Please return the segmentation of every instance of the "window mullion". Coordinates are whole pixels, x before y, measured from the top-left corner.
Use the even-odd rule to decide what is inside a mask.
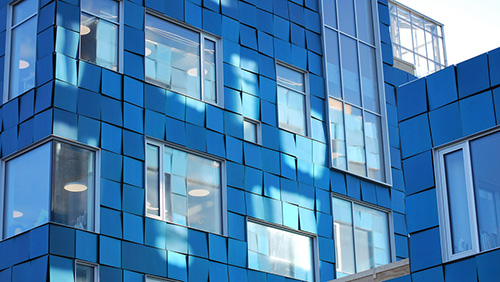
[[[464,159],[466,183],[468,200],[468,204],[470,225],[471,239],[472,239],[473,247],[474,252],[480,252],[480,246],[478,232],[478,227],[476,211],[476,205],[474,189],[471,158],[470,151],[470,143],[468,140],[464,145]]]
[[[200,99],[205,102],[205,65],[204,67],[205,61],[205,39],[206,39],[204,35],[200,33],[200,64],[199,62],[200,70],[200,91],[201,91],[200,95]]]
[[[354,205],[356,205],[352,202],[350,203],[351,207],[352,226],[353,242],[353,251],[354,265],[355,273],[357,273],[357,262],[356,241],[356,234],[355,230],[356,228],[354,212]]]

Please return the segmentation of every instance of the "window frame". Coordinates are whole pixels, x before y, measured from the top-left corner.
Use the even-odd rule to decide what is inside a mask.
[[[256,142],[249,141],[244,138],[243,139],[244,141],[255,144],[260,145],[262,144],[262,140],[261,127],[262,126],[260,121],[252,119],[253,118],[244,117],[243,120],[243,127],[245,123],[245,122],[250,123],[255,125],[256,129]]]
[[[276,105],[277,109],[276,113],[277,117],[277,127],[281,130],[287,131],[287,132],[305,137],[310,138],[312,137],[311,120],[310,96],[309,73],[308,71],[297,67],[282,61],[276,59],[275,62],[276,84]],[[305,110],[304,114],[305,128],[305,135],[280,126],[279,111],[280,108],[278,102],[278,88],[280,87],[284,88],[290,91],[304,95],[304,106]],[[299,92],[284,85],[278,82],[278,73],[277,71],[278,65],[280,66],[302,74],[304,78],[304,92]]]
[[[170,282],[180,282],[180,280],[170,279],[172,278],[166,278],[164,277],[147,274],[145,274],[143,280],[145,282],[155,282],[159,281]],[[148,279],[153,279],[156,281],[152,281]]]
[[[330,96],[327,67],[326,42],[325,36],[322,36],[322,48],[324,52],[323,61],[323,72],[325,76],[324,84],[327,101],[325,105],[326,120],[327,124],[326,129],[329,151],[329,168],[336,170],[385,186],[393,186],[392,176],[389,137],[389,127],[387,119],[387,111],[385,89],[384,85],[385,81],[383,69],[381,38],[379,26],[379,22],[378,1],[371,0],[372,25],[373,29],[373,44],[358,37],[358,16],[354,13],[355,28],[357,36],[353,36],[339,29],[338,7],[338,0],[335,1],[336,17],[336,23],[337,27],[330,27],[325,23],[324,0],[320,1],[321,26],[322,34],[326,34],[326,29],[336,32],[339,39],[341,35],[345,36],[356,41],[357,45],[363,44],[375,49],[375,60],[378,90],[379,114],[365,107],[364,108],[362,84],[362,76],[360,75],[359,87],[360,91],[360,99],[362,106],[358,106],[353,103],[346,101],[344,97],[339,98]],[[352,105],[362,111],[363,121],[363,137],[365,152],[365,166],[366,176],[361,175],[349,170],[349,164],[346,133],[345,111],[343,110],[344,140],[345,144],[346,164],[346,169],[338,168],[333,165],[333,146],[331,140],[331,132],[330,128],[331,122],[331,118],[329,112],[329,104],[330,98],[340,102],[344,105]],[[384,176],[385,180],[381,181],[368,176],[368,171],[366,145],[367,138],[365,128],[366,119],[365,111],[380,118],[380,125],[381,131],[380,135],[383,151],[380,155],[384,159],[381,165],[384,166],[385,171]],[[338,40],[339,51],[339,75],[342,94],[344,93],[343,80],[341,42]],[[357,48],[358,70],[358,74],[361,74],[361,61],[359,48]],[[353,0],[353,7],[356,7],[356,0]]]
[[[120,73],[124,73],[124,4],[124,0],[109,0],[112,1],[118,2],[118,30],[117,63],[117,70],[110,69],[104,66],[99,65],[95,62],[91,62],[83,59],[81,59],[81,19],[82,13],[92,16],[110,23],[116,24],[99,16],[87,11],[83,10],[80,4],[79,23],[80,23],[78,49],[78,59],[79,61],[95,65],[102,68]],[[102,1],[100,0],[86,0],[89,1]]]
[[[144,53],[144,80],[145,82],[162,88],[180,95],[218,107],[223,108],[224,106],[224,97],[223,90],[224,92],[223,73],[223,56],[222,54],[223,50],[222,39],[221,37],[196,27],[190,25],[183,21],[179,21],[153,9],[146,7],[145,9],[144,26],[146,26],[146,18],[148,15],[190,31],[198,33],[200,37],[200,68],[204,62],[204,53],[203,48],[205,39],[215,42],[215,65],[216,99],[216,103],[205,100],[205,90],[204,79],[205,75],[204,72],[200,72],[200,99],[167,88],[159,83],[152,81],[146,79],[146,63],[145,65],[146,56]],[[146,49],[146,37],[143,44]]]
[[[10,69],[12,61],[12,31],[17,27],[18,27],[29,20],[35,17],[36,19],[37,32],[34,37],[38,37],[38,17],[40,5],[39,0],[36,0],[37,5],[37,9],[35,13],[29,16],[21,22],[14,26],[12,25],[14,6],[24,1],[25,0],[17,0],[15,1],[11,1],[7,6],[7,16],[5,52],[4,73],[3,98],[3,103],[5,103],[16,98],[29,91],[37,87],[36,82],[36,64],[38,57],[38,51],[37,47],[38,43],[38,38],[35,38],[35,67],[34,65],[35,71],[35,83],[34,87],[16,96],[17,97],[10,98],[10,93],[11,85],[10,81],[11,77],[10,73]]]
[[[86,261],[84,261],[79,259],[75,259],[74,264],[74,278],[76,282],[77,274],[77,266],[80,265],[88,267],[92,267],[94,270],[94,282],[100,282],[99,271],[99,264],[93,263]]]
[[[151,218],[179,226],[208,233],[228,237],[228,231],[227,200],[227,191],[226,168],[225,159],[202,152],[180,146],[171,142],[161,141],[148,137],[146,139],[144,148],[145,152],[145,156],[147,156],[147,146],[152,145],[159,148],[159,168],[159,194],[160,216],[148,214],[147,209],[147,162],[144,166],[144,185],[145,189],[144,208],[144,214],[146,218]],[[221,233],[216,233],[198,228],[173,222],[165,218],[165,202],[166,194],[165,196],[164,171],[164,148],[166,147],[183,152],[220,163],[220,189],[221,213],[220,217],[221,221]]]
[[[356,260],[355,218],[354,217],[354,204],[381,212],[384,212],[387,216],[389,248],[390,260],[389,264],[397,261],[396,252],[394,225],[393,210],[376,205],[371,203],[358,200],[335,192],[330,192],[330,198],[332,203],[331,208],[332,215],[335,214],[333,202],[333,197],[341,200],[346,201],[351,203],[352,228],[353,242],[353,249],[354,257],[355,269],[357,269]],[[337,254],[337,245],[336,236],[334,228],[336,218],[332,217],[332,231],[334,243],[334,255],[336,260]],[[335,267],[335,275],[337,275],[337,271]],[[361,273],[356,271],[354,274]],[[340,263],[337,260],[336,263]]]
[[[5,202],[6,183],[5,180],[6,163],[11,160],[26,153],[28,153],[48,143],[58,142],[84,149],[94,153],[94,167],[95,171],[94,180],[94,211],[93,228],[88,230],[75,227],[70,227],[78,230],[82,230],[90,232],[99,233],[100,231],[100,197],[101,155],[100,147],[98,148],[72,140],[53,135],[51,135],[37,142],[23,148],[0,159],[0,208],[0,241],[18,236],[31,230],[38,227],[37,226],[31,227],[15,235],[9,236],[4,236],[4,224]],[[51,183],[49,189],[50,193],[49,198],[49,208],[52,208],[52,193],[54,177],[54,155],[53,148],[51,148],[51,161],[50,174]],[[40,225],[51,223],[63,226],[68,226],[61,223],[53,222],[49,212],[48,221]]]
[[[290,233],[310,238],[312,242],[312,246],[311,253],[312,251],[313,274],[313,281],[316,282],[320,281],[319,254],[319,250],[318,235],[316,234],[301,230],[294,229],[286,226],[273,223],[257,218],[249,216],[245,216],[245,240],[247,243],[246,254],[246,258],[248,261],[248,229],[247,227],[249,222],[255,224],[267,227],[276,229]],[[294,279],[296,278],[284,276],[274,273],[266,272],[261,270],[250,268],[247,262],[247,268],[256,271],[264,273],[268,273],[273,275]]]

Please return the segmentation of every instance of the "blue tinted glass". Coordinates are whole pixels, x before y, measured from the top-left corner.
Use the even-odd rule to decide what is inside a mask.
[[[356,272],[355,264],[354,245],[352,211],[352,205],[350,202],[335,198],[333,198],[332,205],[333,205],[334,227],[335,249],[336,273],[338,278],[353,274]]]
[[[363,119],[361,110],[352,106],[345,104],[345,116],[346,138],[347,148],[348,166],[348,170],[357,174],[361,175],[366,176],[365,150],[363,128]]]
[[[306,134],[305,105],[305,95],[286,89],[282,87],[278,87],[278,106],[279,122],[279,126],[288,130],[304,135]]]
[[[94,282],[95,280],[94,273],[95,271],[94,267],[80,264],[76,264],[76,282]]]
[[[81,0],[81,9],[92,14],[104,19],[118,23],[119,19],[119,5],[118,1],[112,0]]]
[[[338,2],[339,25],[339,29],[344,32],[353,36],[356,36],[355,25],[354,7],[354,3],[353,0],[342,0]]]
[[[31,16],[34,15],[37,11],[37,4],[38,0],[23,0],[25,1],[20,1],[20,2],[13,6],[13,11],[12,26],[14,26],[27,19]]]
[[[372,17],[372,8],[371,4],[372,0],[356,0],[356,9],[358,29],[358,38],[370,44],[374,44],[373,18]]]
[[[380,117],[367,112],[365,112],[365,127],[366,149],[367,161],[368,173],[368,177],[374,179],[381,181],[385,181],[385,171],[383,153],[381,121]]]
[[[304,77],[302,73],[295,71],[289,68],[284,67],[280,65],[277,65],[277,80],[279,84],[300,92],[305,92]]]
[[[257,143],[257,124],[245,120],[244,123],[244,140],[255,143]]]
[[[80,54],[80,58],[82,59],[113,70],[117,70],[118,66],[118,25],[106,21],[86,14],[81,13],[81,28],[80,33],[81,37]]]
[[[377,113],[379,112],[379,105],[378,84],[376,64],[375,49],[364,44],[359,44],[360,48],[361,73],[361,77],[363,93],[363,100],[364,108]]]
[[[333,28],[337,28],[336,8],[335,0],[324,0],[323,3],[323,9],[324,23],[329,26]],[[343,1],[345,0],[340,0]]]
[[[329,29],[325,29],[326,38],[326,51],[327,65],[328,87],[329,95],[333,97],[341,98],[342,94],[341,92],[340,73],[339,50],[338,37],[336,32]]]
[[[37,18],[34,17],[12,30],[12,36],[10,66],[10,87],[9,98],[14,98],[29,90],[35,86],[35,73],[36,51],[36,30]]]
[[[151,215],[160,216],[160,211],[159,209],[160,205],[159,174],[159,148],[156,146],[148,144],[147,146],[146,155],[147,162],[146,163],[147,168],[146,187],[146,212]]]
[[[209,102],[216,103],[217,102],[216,97],[216,87],[217,89],[216,80],[216,43],[210,40],[206,39],[204,41],[204,81],[205,79],[204,86],[204,100]]]
[[[342,65],[342,71],[344,90],[344,100],[355,104],[361,106],[359,73],[357,45],[356,41],[348,37],[341,35],[340,39],[341,43]]]
[[[329,101],[330,128],[331,139],[332,153],[332,166],[342,169],[346,169],[345,139],[344,123],[343,110],[343,105],[340,101],[330,98]]]

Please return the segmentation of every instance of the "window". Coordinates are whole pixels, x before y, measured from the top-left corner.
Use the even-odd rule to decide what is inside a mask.
[[[80,59],[90,62],[109,69],[117,71],[119,62],[119,48],[120,18],[120,2],[113,0],[81,0],[81,10],[80,43]]]
[[[261,143],[260,128],[260,122],[250,119],[246,118],[245,117],[243,121],[244,131],[244,140],[250,142],[254,143],[259,144]]]
[[[165,278],[155,277],[148,275],[146,276],[145,277],[145,282],[174,282],[179,280],[174,280]]]
[[[204,157],[194,153],[190,153],[156,143],[150,142],[147,146],[146,210],[148,216],[218,234],[223,234],[222,195],[223,184],[221,174],[222,161]]]
[[[249,268],[292,278],[304,281],[314,281],[314,258],[313,249],[314,243],[312,237],[296,232],[287,230],[256,222],[248,221],[247,226],[248,258],[248,266]]]
[[[308,118],[308,99],[306,81],[306,75],[303,73],[288,67],[278,64],[276,67],[277,74],[278,92],[278,113],[279,127],[302,135],[308,135],[307,116]]]
[[[389,233],[389,224],[388,213],[360,205],[350,201],[333,197],[334,230],[336,268],[337,278],[343,277],[349,275],[387,264],[391,262],[391,253]]]
[[[384,154],[384,129],[385,123],[383,101],[383,91],[380,84],[380,61],[377,57],[377,43],[373,26],[375,14],[372,0],[324,0],[323,7],[324,33],[324,41],[326,53],[327,87],[329,98],[329,108],[331,151],[331,165],[335,168],[348,171],[383,183],[388,179]]]
[[[444,260],[453,260],[484,251],[500,247],[500,174],[498,173],[500,165],[500,131],[469,140],[435,151],[436,156],[437,182],[443,255]]]
[[[218,96],[220,92],[221,82],[221,76],[219,72],[220,65],[219,60],[220,40],[213,37],[178,25],[149,14],[147,14],[145,23],[146,27],[145,32],[146,37],[145,46],[145,71],[146,81],[154,83],[173,91],[211,103],[215,104],[219,103]]]
[[[78,282],[94,282],[98,281],[97,276],[98,278],[98,267],[95,265],[89,263],[77,261],[75,267],[75,281]]]
[[[26,0],[19,1],[10,7],[10,15],[8,25],[7,46],[8,62],[5,66],[5,82],[5,91],[4,101],[12,99],[35,87],[35,74],[37,31],[37,20],[38,0]]]
[[[2,220],[3,238],[9,237],[50,221],[59,223],[87,230],[95,230],[94,215],[96,176],[96,152],[82,146],[54,140],[43,144],[22,154],[11,157],[4,161],[4,167],[3,200],[4,204]]]

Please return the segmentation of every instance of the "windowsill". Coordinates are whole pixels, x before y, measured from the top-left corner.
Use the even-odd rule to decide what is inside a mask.
[[[410,274],[410,270],[409,259],[406,259],[398,261],[385,265],[384,265],[371,269],[358,273],[347,276],[333,280],[329,281],[330,282],[375,282],[384,281],[396,278]]]
[[[334,167],[330,165],[330,169],[333,170],[341,172],[355,177],[360,178],[367,181],[384,186],[389,188],[392,187],[392,181],[390,182],[384,182],[374,179],[370,178],[366,176],[360,175],[350,171],[335,167]],[[389,169],[392,169],[392,167],[389,167]],[[391,173],[391,177],[392,179],[392,175]]]
[[[182,227],[193,230],[208,233],[206,234],[211,234],[227,238],[229,238],[229,235],[227,234],[221,233],[217,233],[201,229],[194,227],[192,227],[169,221],[161,219],[160,217],[155,216],[146,214],[144,218],[148,218],[163,222],[180,227]]]

